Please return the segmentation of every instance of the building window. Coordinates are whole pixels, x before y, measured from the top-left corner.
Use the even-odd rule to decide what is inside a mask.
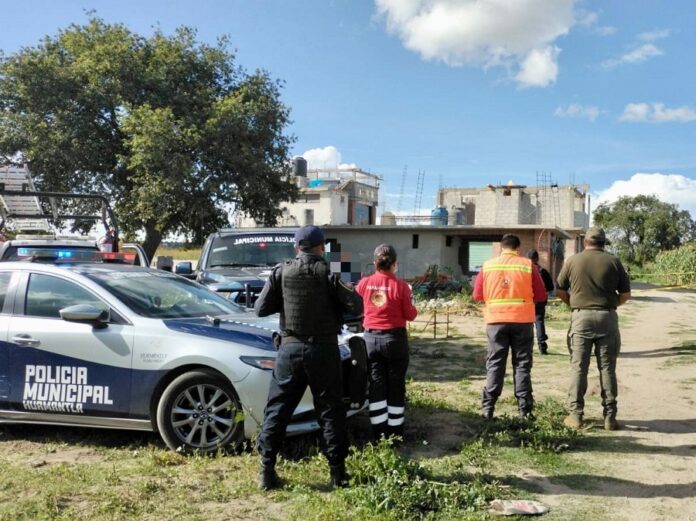
[[[412,248],[414,249],[418,249],[419,247],[419,235],[417,234],[413,234],[412,237]]]
[[[304,197],[305,202],[309,202],[318,201],[320,200],[320,194],[316,193],[306,193],[305,192]]]
[[[305,225],[314,225],[314,210],[310,209],[307,209],[304,211],[305,215]]]
[[[343,204],[345,203],[345,197],[346,196],[342,195],[340,197],[340,203]]]
[[[446,236],[445,241],[446,247],[451,247],[452,245],[452,236]]]

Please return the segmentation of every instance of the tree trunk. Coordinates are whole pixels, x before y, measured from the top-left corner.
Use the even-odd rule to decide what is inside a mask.
[[[146,235],[142,245],[151,263],[157,249],[161,242],[163,235],[161,231],[156,228],[154,224],[146,223],[145,228]]]

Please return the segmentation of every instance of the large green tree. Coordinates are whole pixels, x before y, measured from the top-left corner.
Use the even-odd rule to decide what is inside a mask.
[[[594,223],[605,228],[612,241],[612,245],[619,256],[627,262],[639,265],[654,260],[658,253],[676,248],[693,239],[696,232],[696,225],[687,210],[679,210],[677,205],[664,202],[654,195],[639,195],[634,197],[624,196],[610,204],[602,203],[594,212]]]
[[[274,224],[280,212],[279,202],[296,198],[296,188],[288,179],[288,154],[292,138],[286,134],[290,110],[280,101],[280,84],[263,71],[248,73],[237,65],[224,37],[213,46],[197,43],[195,31],[185,27],[168,36],[159,31],[146,38],[119,24],[108,24],[94,16],[84,25],[71,25],[54,36],[47,36],[37,45],[8,56],[0,55],[0,156],[27,162],[40,189],[105,193],[112,197],[122,230],[128,233],[145,232],[144,247],[151,256],[167,233],[185,233],[199,241],[209,232],[227,223],[227,213],[232,206],[269,225]]]

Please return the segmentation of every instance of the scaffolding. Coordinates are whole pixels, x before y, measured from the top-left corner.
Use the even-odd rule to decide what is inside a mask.
[[[421,210],[422,202],[422,196],[423,192],[425,171],[419,169],[416,187],[415,197],[414,204],[414,215],[419,215]]]
[[[556,227],[561,225],[561,215],[559,195],[559,187],[558,183],[554,181],[550,173],[543,171],[537,171],[536,175],[537,179],[537,207],[542,212],[537,211],[537,224],[551,225]]]

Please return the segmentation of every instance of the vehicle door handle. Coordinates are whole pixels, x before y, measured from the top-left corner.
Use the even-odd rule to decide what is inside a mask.
[[[30,336],[31,335],[22,334],[12,337],[12,341],[16,343],[21,345],[32,346],[39,346],[41,343],[41,341]]]

